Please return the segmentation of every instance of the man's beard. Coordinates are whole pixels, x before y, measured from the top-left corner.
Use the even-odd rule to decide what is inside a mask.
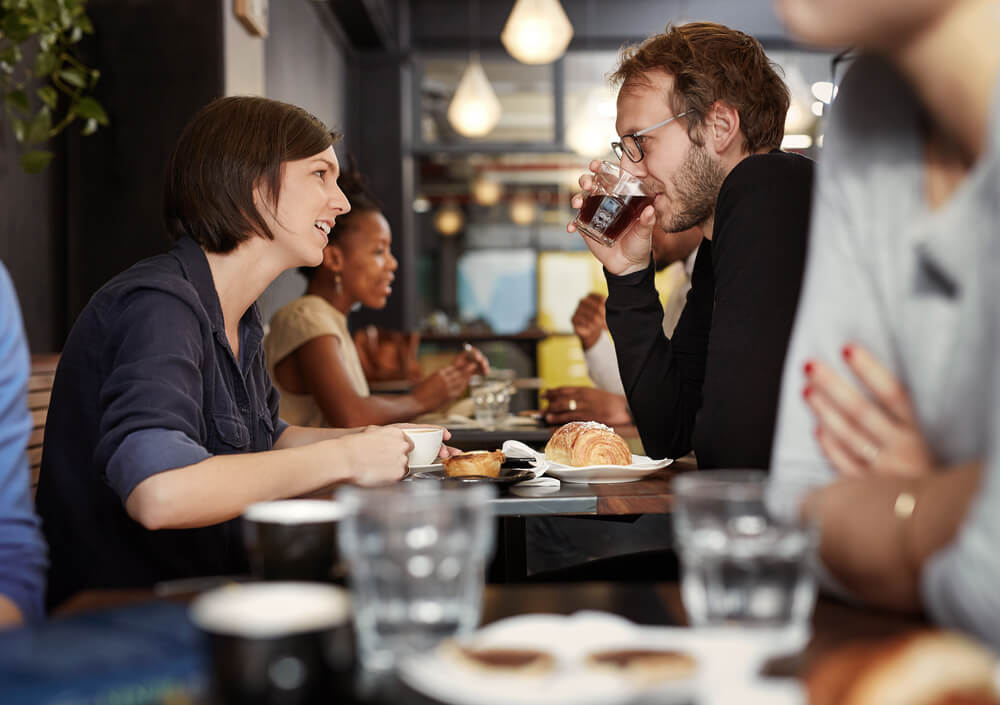
[[[681,232],[693,227],[702,225],[713,215],[719,191],[726,175],[721,166],[709,156],[704,147],[691,144],[684,161],[677,173],[672,179],[675,195],[670,201],[675,210],[661,226],[666,232],[673,233]]]

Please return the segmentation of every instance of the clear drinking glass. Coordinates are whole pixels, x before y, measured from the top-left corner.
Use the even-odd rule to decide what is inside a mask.
[[[771,485],[767,475],[759,471],[703,471],[678,476],[673,481],[675,503],[673,513],[675,537],[683,569],[682,596],[692,626],[731,626],[781,628],[807,626],[815,602],[816,586],[809,564],[818,546],[819,530],[816,524],[805,520],[776,516],[771,510],[773,499],[782,489]]]
[[[474,406],[476,422],[485,429],[494,429],[505,421],[509,414],[510,401],[515,391],[513,384],[514,374],[513,370],[492,370],[489,376],[474,375],[470,378],[469,389]]]
[[[603,160],[594,176],[592,192],[587,194],[574,222],[578,230],[594,240],[606,246],[612,246],[640,215],[644,208],[653,201],[652,196],[647,194],[641,179],[622,169],[616,164]]]
[[[489,503],[495,492],[489,485],[449,487],[434,483],[416,482],[371,489],[343,488],[336,496],[348,509],[339,531],[341,554],[348,562],[355,625],[361,665],[370,671],[390,668],[400,657],[432,648],[442,639],[475,630],[480,617],[486,563],[494,547],[494,517]]]

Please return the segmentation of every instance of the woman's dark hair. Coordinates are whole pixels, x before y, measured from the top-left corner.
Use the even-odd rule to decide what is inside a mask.
[[[187,234],[209,252],[223,253],[231,251],[255,233],[270,239],[274,237],[254,203],[253,194],[255,186],[261,185],[277,207],[284,162],[308,158],[322,152],[340,139],[340,135],[329,130],[320,120],[299,107],[260,97],[239,96],[217,99],[201,109],[185,127],[168,162],[164,193],[164,210],[168,232],[174,241]]]
[[[342,171],[338,179],[338,184],[350,203],[351,209],[347,214],[339,215],[334,226],[329,235],[329,243],[334,244],[342,241],[345,235],[356,227],[358,216],[370,212],[382,213],[383,205],[370,190],[366,178],[358,171],[356,161],[350,154],[347,159],[347,166]],[[302,266],[298,269],[307,279],[311,279],[319,267]]]

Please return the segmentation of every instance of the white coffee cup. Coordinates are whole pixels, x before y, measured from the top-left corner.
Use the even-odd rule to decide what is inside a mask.
[[[437,459],[443,437],[443,431],[439,428],[412,428],[403,431],[412,440],[414,447],[408,456],[408,466],[419,466],[432,464]]]

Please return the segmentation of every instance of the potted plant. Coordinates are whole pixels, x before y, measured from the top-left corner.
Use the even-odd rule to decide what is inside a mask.
[[[78,119],[82,122],[82,134],[88,135],[109,122],[105,110],[91,94],[99,78],[99,72],[83,64],[74,54],[74,46],[86,34],[93,33],[93,27],[85,12],[86,0],[0,0],[0,94],[17,142],[26,147],[20,158],[21,169],[29,173],[38,173],[47,167],[53,156],[52,152],[44,148],[44,143]]]

